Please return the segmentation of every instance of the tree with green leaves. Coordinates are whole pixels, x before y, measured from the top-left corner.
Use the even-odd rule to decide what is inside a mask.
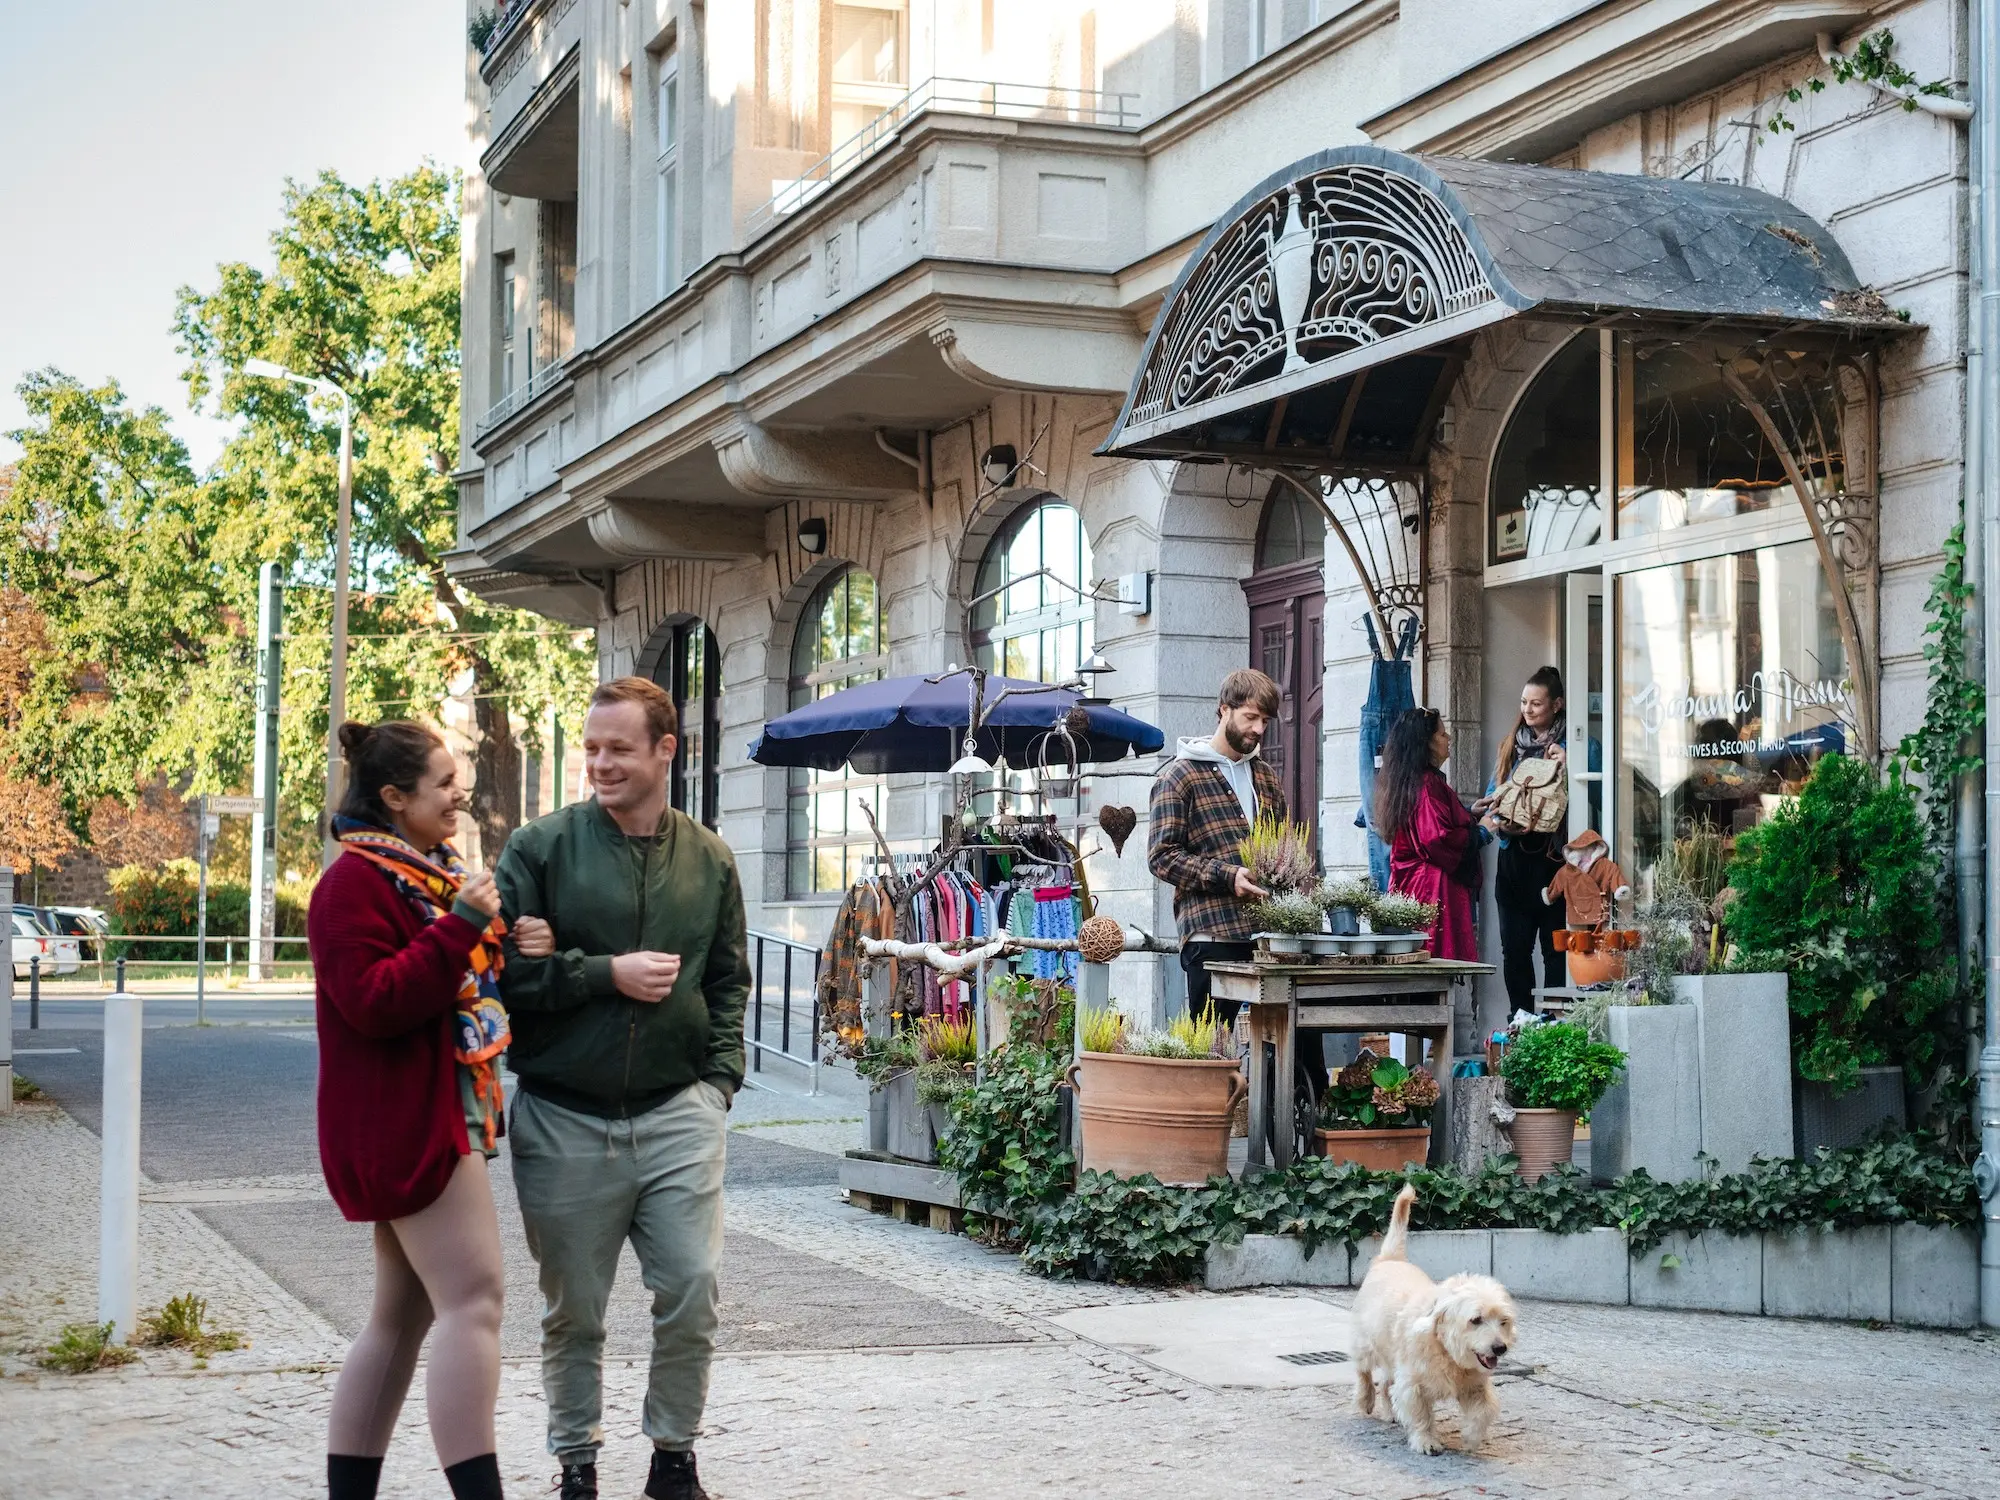
[[[528,613],[491,607],[459,589],[444,562],[456,539],[453,469],[459,444],[459,186],[456,176],[428,165],[404,177],[355,187],[326,172],[310,185],[289,185],[270,270],[226,264],[211,291],[183,289],[176,318],[191,395],[243,420],[211,479],[256,526],[232,536],[232,566],[245,569],[268,556],[286,564],[294,585],[287,606],[287,716],[282,738],[286,782],[305,788],[319,777],[326,732],[329,597],[337,490],[337,414],[295,384],[242,376],[243,363],[260,356],[346,391],[354,409],[354,593],[350,607],[349,714],[386,718],[431,707],[454,690],[470,692],[476,749],[472,810],[489,861],[520,819],[521,751],[540,751],[541,727],[552,713],[576,717],[595,675],[594,652],[571,631]],[[291,690],[302,677],[320,683],[315,693]]]

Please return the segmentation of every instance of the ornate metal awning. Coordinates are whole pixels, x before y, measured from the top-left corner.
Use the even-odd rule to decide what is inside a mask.
[[[1513,316],[1559,321],[1863,335],[1904,328],[1858,281],[1831,234],[1788,202],[1747,187],[1401,154],[1366,145],[1325,151],[1269,177],[1238,202],[1194,252],[1161,309],[1118,422],[1100,452],[1113,456],[1236,461],[1393,476],[1418,469],[1472,333]]]

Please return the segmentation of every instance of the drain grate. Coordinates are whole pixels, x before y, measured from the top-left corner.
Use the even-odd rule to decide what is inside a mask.
[[[1348,1362],[1349,1358],[1347,1353],[1337,1350],[1322,1350],[1309,1352],[1284,1354],[1277,1356],[1280,1360],[1299,1366],[1321,1366]]]

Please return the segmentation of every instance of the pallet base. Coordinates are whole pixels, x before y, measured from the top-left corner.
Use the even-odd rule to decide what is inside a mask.
[[[850,1204],[893,1217],[897,1222],[926,1225],[941,1232],[960,1232],[963,1227],[964,1216],[955,1175],[932,1166],[876,1152],[850,1151],[842,1158],[840,1180]]]

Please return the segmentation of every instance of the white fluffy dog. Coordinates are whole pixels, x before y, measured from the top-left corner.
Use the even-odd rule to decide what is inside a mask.
[[[1516,1312],[1506,1288],[1488,1276],[1456,1275],[1439,1284],[1407,1260],[1408,1225],[1416,1190],[1407,1184],[1398,1196],[1383,1245],[1366,1274],[1353,1308],[1353,1360],[1357,1370],[1356,1411],[1377,1416],[1379,1387],[1385,1387],[1395,1419],[1406,1429],[1411,1449],[1433,1455],[1444,1448],[1435,1426],[1435,1403],[1449,1395],[1458,1401],[1465,1452],[1478,1451],[1499,1408],[1490,1380],[1500,1358],[1516,1341]]]

